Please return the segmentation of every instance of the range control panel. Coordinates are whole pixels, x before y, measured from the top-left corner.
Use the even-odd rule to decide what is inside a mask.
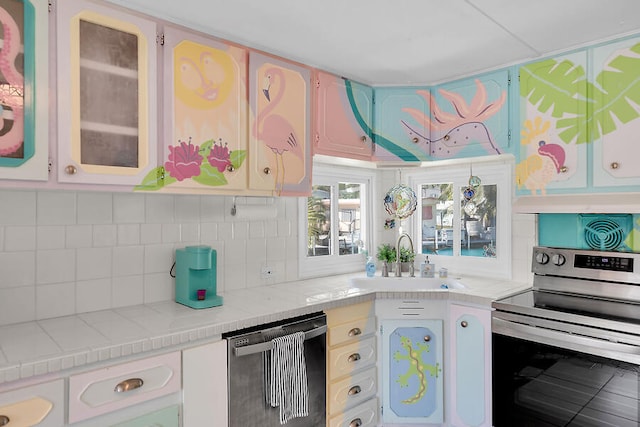
[[[577,278],[613,281],[627,283],[640,284],[640,273],[635,272],[640,264],[640,254],[634,253],[608,252],[570,249],[543,247],[533,247],[532,272],[539,275],[550,275]]]

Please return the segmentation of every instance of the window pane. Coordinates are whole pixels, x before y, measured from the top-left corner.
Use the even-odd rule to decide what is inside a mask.
[[[361,238],[361,184],[339,183],[338,209],[339,229],[338,238],[340,255],[357,254],[362,245]]]
[[[496,241],[497,185],[481,185],[475,189],[475,193],[471,199],[466,201],[464,193],[466,187],[461,189],[461,232],[462,240],[461,255],[466,256],[489,257],[496,257]]]
[[[332,251],[331,242],[331,187],[319,185],[312,187],[312,194],[307,201],[307,256],[315,256],[330,255]]]
[[[421,193],[422,208],[421,211],[422,233],[422,254],[428,254],[433,253],[450,256],[453,254],[453,218],[454,214],[453,185],[452,183],[445,183],[441,184],[426,184],[422,186]]]

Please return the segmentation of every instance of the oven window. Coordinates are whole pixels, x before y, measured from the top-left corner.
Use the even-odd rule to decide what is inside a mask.
[[[495,427],[534,426],[595,426],[637,427],[640,422],[639,392],[640,388],[639,366],[627,363],[554,347],[493,333],[493,421]]]

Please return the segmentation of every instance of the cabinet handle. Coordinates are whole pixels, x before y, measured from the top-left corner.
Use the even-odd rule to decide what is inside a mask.
[[[114,390],[117,393],[122,393],[142,387],[144,383],[142,379],[138,378],[132,378],[123,381],[117,384]]]
[[[360,136],[362,137],[360,138],[362,142],[366,142],[367,141],[367,137],[366,135],[362,135],[364,136]]]
[[[361,357],[359,353],[353,353],[355,354],[351,354],[348,358],[348,362],[353,362],[357,361],[361,359]]]
[[[429,342],[431,339],[431,337],[427,335],[428,336],[424,336],[423,340],[426,342]]]
[[[265,167],[263,170],[264,174],[269,175],[271,173],[271,169],[269,167]]]
[[[71,165],[67,165],[64,170],[66,174],[71,175],[73,175],[77,173],[77,169],[75,166]]]
[[[448,134],[446,135],[442,138],[446,141],[448,141],[450,139],[450,135]]]
[[[619,168],[619,163],[617,162],[612,162],[610,166],[611,169],[615,170]]]
[[[234,166],[230,164],[230,165],[227,166],[226,170],[229,172],[233,172],[235,170]]]
[[[352,387],[351,387],[348,392],[348,395],[351,396],[359,394],[361,391],[361,387],[357,385]]]
[[[5,426],[9,424],[10,420],[10,418],[9,417],[4,415],[0,415],[0,426]]]
[[[351,329],[348,333],[348,336],[351,337],[361,335],[362,333],[361,329],[356,327],[356,328]]]
[[[560,169],[560,173],[567,173],[568,171],[568,167],[566,166],[562,166]]]
[[[464,321],[461,321],[460,325],[462,326],[460,327],[466,328],[468,326],[468,322],[463,320]]]
[[[413,143],[418,143],[419,141],[420,140],[416,137],[413,137],[412,140]]]
[[[350,422],[349,427],[358,427],[362,426],[362,420],[359,418],[355,418],[357,419],[354,419]]]

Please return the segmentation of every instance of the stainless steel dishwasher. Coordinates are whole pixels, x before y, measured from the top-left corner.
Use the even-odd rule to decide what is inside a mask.
[[[316,313],[311,315],[289,319],[281,322],[266,324],[259,327],[236,331],[223,336],[228,341],[228,381],[229,427],[263,427],[280,426],[279,409],[268,404],[265,368],[265,353],[272,349],[272,339],[298,332],[305,332],[304,353],[307,374],[309,415],[302,418],[294,418],[285,424],[291,427],[314,427],[325,426],[326,422],[325,408],[326,404],[326,314]]]

